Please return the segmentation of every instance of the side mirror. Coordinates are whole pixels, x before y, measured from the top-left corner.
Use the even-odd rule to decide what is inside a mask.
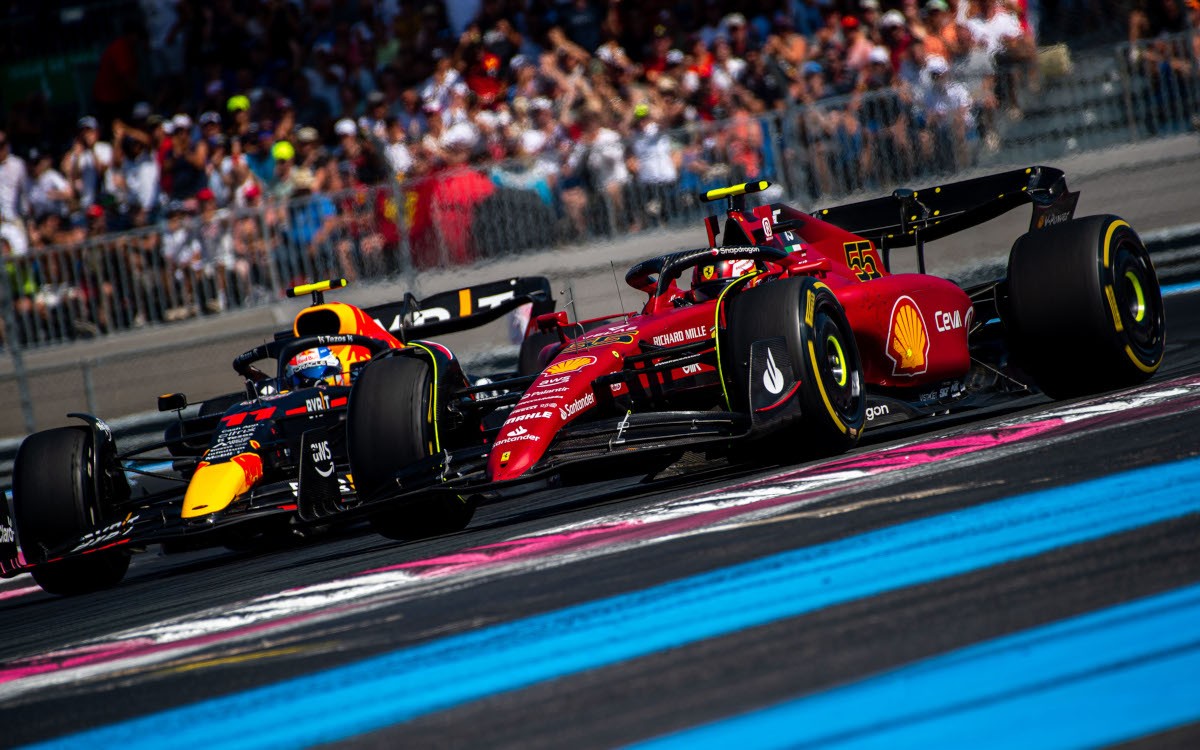
[[[559,311],[540,315],[535,320],[538,331],[549,331],[562,328],[568,326],[568,315],[566,311]]]
[[[159,396],[157,402],[159,412],[174,411],[178,411],[184,409],[188,404],[186,395],[182,393],[172,393]]]

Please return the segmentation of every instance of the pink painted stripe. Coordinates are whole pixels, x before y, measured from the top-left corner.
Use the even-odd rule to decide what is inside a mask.
[[[631,521],[549,535],[530,537],[473,548],[448,555],[373,569],[362,575],[400,570],[410,570],[427,577],[439,577],[486,567],[681,533],[724,522],[737,517],[829,494],[835,488],[820,488],[800,493],[787,493],[741,505],[701,512],[691,515],[651,522]],[[1065,425],[1060,418],[997,429],[993,432],[971,434],[871,452],[745,484],[746,489],[839,472],[862,471],[868,475],[864,479],[837,488],[857,487],[869,478],[900,469],[912,468],[1040,436]],[[731,491],[723,488],[721,495]]]
[[[42,655],[12,662],[0,671],[0,684],[40,674],[78,667],[113,662],[120,660],[231,641],[260,632],[304,622],[351,607],[336,607],[327,609],[296,615],[220,632],[161,644],[149,638],[142,638],[101,643],[51,655]]]
[[[0,600],[6,600],[34,593],[41,592],[41,588],[38,586],[33,586],[31,587],[27,587],[0,591]]]

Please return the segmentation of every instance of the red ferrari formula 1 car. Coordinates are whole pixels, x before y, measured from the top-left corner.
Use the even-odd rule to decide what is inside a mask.
[[[178,393],[159,397],[159,410],[179,410],[179,419],[168,426],[162,440],[122,451],[109,427],[94,415],[72,414],[84,423],[35,433],[22,442],[14,463],[11,515],[0,501],[0,529],[10,532],[0,539],[0,576],[30,571],[38,584],[51,593],[81,593],[117,584],[127,571],[131,551],[155,542],[183,548],[220,545],[239,547],[311,532],[356,509],[358,502],[346,455],[346,403],[352,384],[365,364],[385,352],[436,360],[444,382],[466,387],[467,380],[455,356],[441,344],[416,339],[476,327],[526,304],[535,316],[555,308],[548,281],[541,277],[507,279],[441,293],[419,301],[407,294],[401,301],[365,308],[324,299],[325,292],[345,286],[344,280],[324,281],[291,289],[288,296],[312,295],[312,302],[296,314],[292,328],[234,358],[233,370],[245,383],[243,391],[208,399],[185,417],[186,397]],[[265,372],[257,368],[264,360],[274,365]]]
[[[625,281],[648,298],[640,312],[616,315],[588,331],[561,312],[541,316],[537,324],[561,337],[542,351],[539,376],[488,386],[511,391],[492,400],[511,408],[482,448],[457,437],[464,424],[476,435],[481,427],[463,418],[464,407],[476,408],[478,394],[444,387],[436,366],[395,356],[378,357],[366,367],[350,393],[348,458],[365,500],[389,503],[394,526],[429,521],[430,498],[446,493],[462,496],[577,467],[596,477],[601,463],[632,472],[695,450],[718,455],[798,457],[841,452],[855,445],[866,425],[921,417],[1036,392],[1062,397],[1136,384],[1156,372],[1164,352],[1164,315],[1157,278],[1142,242],[1128,223],[1114,216],[1072,217],[1078,194],[1070,192],[1059,169],[1031,167],[806,213],[778,203],[747,209],[744,195],[765,189],[765,181],[710,191],[704,198],[728,201],[723,229],[716,215],[706,221],[709,247],[652,258],[629,269]],[[1013,244],[1005,277],[968,288],[924,272],[924,243],[948,237],[1026,203],[1034,206],[1030,229]],[[920,273],[891,273],[890,255],[899,248],[915,248]]]

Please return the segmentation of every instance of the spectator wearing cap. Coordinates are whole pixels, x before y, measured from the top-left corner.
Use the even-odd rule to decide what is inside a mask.
[[[898,10],[893,9],[886,12],[880,20],[880,29],[884,43],[889,53],[890,60],[893,70],[897,69],[900,61],[912,40],[912,36],[907,26],[907,22],[902,12]]]
[[[295,149],[289,141],[279,140],[272,145],[271,150],[274,166],[273,181],[269,183],[271,196],[285,201],[295,189],[295,172],[294,167]]]
[[[201,138],[207,141],[210,145],[214,145],[216,137],[221,134],[222,128],[222,123],[221,116],[215,111],[210,110],[204,112],[199,116],[198,121]]]
[[[721,22],[725,32],[723,36],[729,44],[733,55],[740,58],[744,56],[746,52],[754,46],[750,34],[749,26],[744,15],[736,12],[725,16]]]
[[[194,197],[198,191],[206,186],[206,169],[208,157],[208,142],[192,138],[192,120],[187,114],[179,113],[171,119],[172,126],[171,145],[163,160],[163,178],[170,181],[165,188],[168,195],[172,200],[182,200]]]
[[[661,223],[677,212],[679,170],[682,160],[682,152],[663,126],[662,114],[650,106],[635,107],[635,130],[630,145],[630,154],[626,164],[634,175],[638,189],[638,206],[646,222]]]
[[[414,172],[415,161],[408,147],[406,135],[399,118],[390,115],[387,122],[384,156],[388,164],[392,177],[398,181],[403,181]]]
[[[879,0],[861,0],[859,3],[859,17],[864,25],[869,28],[873,28],[878,26],[881,16],[881,10]]]
[[[970,33],[960,25],[946,0],[929,0],[924,9],[926,20],[926,27],[929,31],[926,41],[928,54],[938,54],[949,62],[959,60],[970,48]]]
[[[388,106],[386,97],[382,91],[374,90],[367,95],[366,100],[365,115],[359,120],[364,132],[379,140],[385,139],[387,127],[385,121],[387,114]]]
[[[502,75],[503,62],[499,56],[489,51],[483,50],[477,50],[475,61],[468,67],[465,79],[465,84],[472,93],[475,99],[482,107],[492,107],[505,91],[506,85]]]
[[[964,84],[950,79],[948,62],[939,56],[929,56],[926,61],[924,78],[926,85],[920,94],[918,111],[924,119],[918,121],[920,150],[923,163],[950,170],[963,166],[967,160],[967,150],[976,133],[975,128],[976,124],[972,97]]]
[[[875,45],[868,36],[868,31],[856,16],[844,16],[841,23],[846,42],[846,47],[844,57],[846,67],[852,71],[856,72],[865,68],[869,63],[869,55]]]
[[[249,98],[243,94],[236,94],[228,99],[226,103],[226,111],[232,120],[228,128],[229,135],[245,136],[251,122],[250,108],[251,104]]]
[[[340,161],[347,161],[354,162],[362,156],[362,148],[359,139],[359,131],[356,122],[349,118],[342,118],[335,123],[334,132],[338,139],[338,145],[334,148],[333,155]]]
[[[108,172],[113,162],[113,147],[99,138],[99,123],[95,117],[86,116],[79,119],[75,138],[70,149],[64,156],[61,163],[62,173],[70,182],[81,206],[85,208],[95,204],[106,187],[106,183],[111,184]]]
[[[115,174],[116,196],[118,201],[145,211],[148,221],[155,217],[159,205],[161,172],[159,163],[151,149],[152,141],[150,136],[135,128],[129,128],[119,121],[114,124],[114,137],[117,141],[112,168]]]
[[[318,168],[328,159],[328,155],[321,143],[320,136],[316,128],[311,126],[302,126],[296,131],[295,152],[296,150],[295,165],[297,170],[307,170],[315,174]],[[323,185],[316,185],[315,190],[321,190]]]

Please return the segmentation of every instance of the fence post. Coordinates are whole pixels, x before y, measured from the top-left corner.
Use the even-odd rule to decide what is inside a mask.
[[[9,272],[9,263],[0,262],[0,301],[3,305],[3,321],[5,332],[3,343],[9,352],[17,382],[23,420],[26,433],[32,433],[36,428],[27,371],[24,366],[22,348],[17,340],[18,328],[14,310],[16,301],[11,298],[13,287]]]
[[[93,371],[94,360],[88,358],[80,361],[85,398],[88,413],[93,414],[97,414],[98,410],[95,399],[95,395]]]
[[[1117,67],[1122,85],[1130,140],[1135,143],[1138,139],[1138,133],[1132,87],[1132,68],[1134,64],[1130,60],[1130,53],[1133,48],[1129,43],[1124,43],[1117,46],[1114,51],[1117,61]]]
[[[774,167],[776,181],[787,198],[794,198],[791,182],[788,173],[789,169],[785,159],[786,148],[783,142],[783,134],[778,112],[772,111],[764,115],[766,117],[768,141],[767,148],[771,150],[771,160]]]
[[[411,222],[410,209],[408,204],[409,194],[405,188],[408,182],[400,180],[398,175],[393,175],[389,183],[389,188],[392,192],[392,197],[396,210],[395,222],[398,235],[397,260],[397,276],[404,280],[406,288],[416,289],[416,272],[412,257],[411,238]]]

